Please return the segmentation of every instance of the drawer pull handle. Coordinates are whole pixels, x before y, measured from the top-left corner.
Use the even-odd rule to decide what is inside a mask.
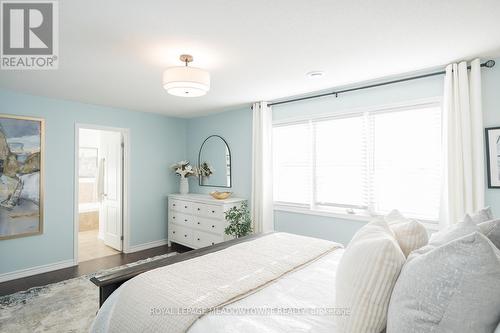
[[[187,206],[184,206],[184,208],[187,208]]]
[[[212,209],[212,213],[215,213],[214,209],[213,211]]]
[[[200,222],[197,222],[198,225],[200,225]]]
[[[184,237],[187,237],[187,234],[185,234]]]
[[[175,231],[173,231],[173,234],[175,234]]]
[[[177,204],[173,204],[174,208],[176,205]]]
[[[216,226],[212,225],[212,229],[213,228]]]
[[[186,222],[187,222],[187,219],[183,220]]]
[[[198,241],[200,241],[200,238],[197,238]]]
[[[198,208],[196,209],[199,211],[202,209]]]
[[[174,219],[175,219],[175,216],[171,217]]]
[[[211,245],[214,245],[214,243],[213,241]]]

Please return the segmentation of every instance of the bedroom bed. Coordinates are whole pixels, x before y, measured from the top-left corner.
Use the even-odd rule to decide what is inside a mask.
[[[203,249],[206,253],[170,265],[145,272],[127,281],[104,302],[92,326],[91,332],[134,332],[138,331],[159,332],[256,332],[277,332],[290,331],[313,332],[333,332],[335,328],[334,316],[343,314],[343,309],[334,309],[335,278],[337,266],[343,252],[341,244],[312,238],[282,233],[273,233],[233,242],[216,250]]]
[[[270,332],[364,332],[470,332],[485,333],[500,332],[500,219],[494,219],[488,207],[471,216],[466,215],[463,221],[437,232],[429,240],[426,228],[416,220],[407,219],[396,210],[367,224],[358,230],[345,250],[340,244],[319,239],[283,233],[256,235],[219,244],[114,273],[109,276],[97,277],[93,282],[100,286],[102,306],[92,326],[91,332]]]

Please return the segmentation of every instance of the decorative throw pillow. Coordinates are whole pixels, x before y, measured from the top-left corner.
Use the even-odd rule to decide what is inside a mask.
[[[490,333],[494,331],[500,317],[500,253],[484,235],[476,232],[437,247],[428,246],[427,251],[419,250],[413,252],[404,267],[394,288],[391,298],[388,312],[387,333],[412,332],[463,332]]]
[[[393,210],[383,217],[386,222],[390,224],[390,223],[397,222],[403,220],[408,220],[399,212],[400,211],[395,209]]]
[[[477,224],[483,234],[490,239],[491,242],[499,249],[500,249],[500,219],[496,219],[488,221]]]
[[[413,251],[426,245],[427,245],[429,239],[427,231],[423,224],[422,224],[416,220],[405,218],[398,210],[394,210],[385,216],[385,221],[388,222],[390,228],[393,232],[402,250],[406,257]]]
[[[338,321],[338,332],[350,332],[365,333],[381,332],[386,326],[388,304],[393,287],[405,261],[405,257],[387,223],[380,219],[367,224],[357,232],[347,247],[339,263],[336,281],[336,306],[350,310],[350,316],[337,317]]]
[[[476,212],[470,216],[473,222],[477,224],[494,219],[494,217],[492,211],[490,207],[486,207]]]
[[[467,214],[466,215],[463,222],[460,222],[450,226],[438,232],[434,233],[431,237],[429,241],[429,245],[435,246],[439,246],[454,240],[473,233],[476,232],[481,232],[480,228],[472,220],[471,216]]]

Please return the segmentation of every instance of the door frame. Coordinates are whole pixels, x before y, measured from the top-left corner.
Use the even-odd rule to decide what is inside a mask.
[[[130,160],[130,129],[126,128],[122,128],[83,123],[75,123],[75,132],[74,161],[74,205],[73,209],[74,213],[73,258],[74,265],[78,265],[78,242],[79,220],[78,201],[79,197],[79,129],[88,129],[97,130],[118,132],[122,134],[123,142],[123,164],[122,177],[123,181],[122,188],[122,234],[123,238],[122,245],[122,253],[129,253],[130,243]]]

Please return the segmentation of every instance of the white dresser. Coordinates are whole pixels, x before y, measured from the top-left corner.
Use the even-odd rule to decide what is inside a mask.
[[[168,195],[168,245],[170,246],[172,242],[184,245],[191,248],[195,249],[216,244],[233,238],[224,234],[224,230],[228,224],[224,213],[232,207],[240,205],[247,200],[236,198],[231,198],[224,200],[218,200],[214,199],[208,194],[190,194],[184,195],[176,194]]]

